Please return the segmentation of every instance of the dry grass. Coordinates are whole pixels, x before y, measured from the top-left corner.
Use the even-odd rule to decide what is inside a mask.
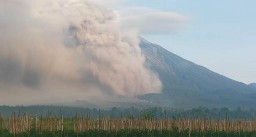
[[[202,131],[212,131],[217,132],[221,131],[230,132],[234,131],[237,132],[249,132],[256,131],[256,121],[244,120],[228,121],[230,120],[220,120],[198,119],[187,119],[183,118],[177,119],[138,119],[124,118],[116,120],[107,118],[99,118],[95,120],[91,119],[87,116],[83,117],[79,117],[77,116],[73,118],[67,119],[62,118],[64,117],[59,117],[51,116],[50,114],[46,117],[38,116],[40,117],[32,117],[28,114],[20,115],[13,113],[13,115],[7,118],[2,118],[0,115],[0,126],[1,130],[7,130],[12,133],[17,133],[29,131],[34,128],[38,133],[45,131],[57,131],[72,130],[77,133],[86,131],[91,130],[97,130],[116,131],[124,129],[154,130],[166,130],[173,131],[174,129],[180,131],[188,130],[191,131],[197,130]]]

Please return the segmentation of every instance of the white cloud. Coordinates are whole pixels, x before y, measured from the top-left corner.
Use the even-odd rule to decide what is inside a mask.
[[[122,3],[126,1],[124,0],[88,0],[91,2],[98,5],[105,7],[110,7],[110,8],[122,6],[120,5],[124,4]]]
[[[170,34],[179,32],[181,30],[187,25],[188,19],[187,17],[181,14],[174,12],[168,12],[160,11],[153,9],[142,7],[133,7],[135,8],[130,8],[124,9],[120,11],[122,23],[122,28],[137,31],[140,33],[147,34]]]

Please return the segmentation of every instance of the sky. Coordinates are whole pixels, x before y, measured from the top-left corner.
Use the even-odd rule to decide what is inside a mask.
[[[186,59],[196,63],[218,73],[226,76],[235,80],[249,84],[249,83],[256,82],[256,38],[255,40],[256,32],[256,20],[255,16],[256,10],[255,6],[256,2],[255,0],[219,0],[215,1],[195,0],[192,1],[186,0],[123,0],[117,9],[119,11],[137,16],[138,13],[146,15],[150,12],[152,13],[156,12],[162,14],[166,14],[166,16],[160,19],[152,16],[150,19],[146,18],[145,24],[141,23],[143,25],[133,27],[141,28],[140,34],[149,41],[160,45],[166,49]],[[140,16],[141,20],[137,20],[133,22],[143,22],[144,17]],[[128,21],[129,25],[133,21]],[[147,27],[141,27],[146,25],[150,25]],[[175,24],[170,26],[169,24]]]

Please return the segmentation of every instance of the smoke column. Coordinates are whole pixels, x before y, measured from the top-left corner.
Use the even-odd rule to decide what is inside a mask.
[[[148,93],[156,93],[161,91],[161,83],[157,75],[153,73],[148,69],[144,67],[145,59],[138,45],[139,39],[137,33],[126,32],[120,29],[119,14],[86,1],[78,0],[36,0],[38,1],[24,0],[17,1],[11,0],[0,0],[0,66],[0,104],[28,104],[50,102],[61,100],[71,100],[84,99],[95,96],[112,95],[118,95],[131,97],[137,95]]]

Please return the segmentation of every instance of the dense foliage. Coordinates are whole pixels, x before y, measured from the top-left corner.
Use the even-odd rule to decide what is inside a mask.
[[[236,119],[256,119],[256,109],[242,110],[241,108],[233,109],[233,110],[226,108],[208,108],[202,107],[189,109],[189,110],[169,108],[152,107],[148,108],[137,108],[133,107],[127,108],[122,108],[114,107],[110,109],[83,108],[81,107],[72,107],[50,106],[17,106],[13,107],[7,106],[0,106],[0,114],[5,117],[11,115],[15,112],[17,114],[21,114],[28,113],[34,116],[46,116],[50,113],[56,116],[72,117],[76,115],[88,115],[92,118],[98,118],[100,114],[105,117],[109,117],[113,119],[118,119],[123,117],[144,118],[144,117],[149,118],[160,119],[167,118],[171,119],[184,117],[185,118],[197,118],[218,119],[225,119],[228,117],[229,120]]]

